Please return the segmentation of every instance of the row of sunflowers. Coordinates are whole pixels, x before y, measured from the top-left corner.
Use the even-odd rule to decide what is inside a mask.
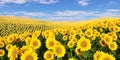
[[[19,19],[16,17],[17,18],[13,17],[14,18],[10,17],[1,17],[0,15],[0,36],[4,36],[15,33],[20,34],[24,33],[26,31],[32,33],[36,31],[36,30],[40,30],[43,31],[53,29],[57,27],[63,27],[59,24],[56,24],[52,22],[39,20],[30,19],[26,19],[20,18]]]
[[[56,28],[52,30],[47,30],[43,32],[40,30],[38,30],[33,33],[27,32],[22,33],[24,34],[11,34],[7,36],[1,37],[0,38],[0,60],[119,60],[120,58],[120,37],[120,21],[119,19],[117,20],[102,20],[95,23],[92,22],[84,24],[85,25],[80,25],[61,28]]]

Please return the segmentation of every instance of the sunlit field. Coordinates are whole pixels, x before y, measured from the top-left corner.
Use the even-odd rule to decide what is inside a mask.
[[[93,19],[85,21],[69,22],[61,22],[45,21],[33,19],[25,18],[11,17],[7,17],[3,16],[5,17],[0,17],[0,60],[119,60],[120,58],[120,18],[103,18]]]

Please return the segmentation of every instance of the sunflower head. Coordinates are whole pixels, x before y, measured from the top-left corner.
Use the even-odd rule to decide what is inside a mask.
[[[26,45],[30,45],[30,43],[32,39],[33,38],[28,37],[25,39]]]
[[[110,49],[111,50],[117,50],[118,46],[116,42],[112,42],[108,44],[108,46]]]
[[[94,36],[93,34],[91,37],[92,40],[95,40],[96,38],[95,34]]]
[[[32,41],[30,42],[30,46],[35,49],[37,49],[41,47],[41,41],[40,40],[36,38],[32,38]]]
[[[70,41],[72,39],[76,37],[74,35],[70,35],[69,38]]]
[[[103,48],[104,46],[105,48],[106,44],[104,40],[100,40],[100,44]]]
[[[7,50],[11,50],[9,49],[13,46],[11,44],[7,44],[6,47]]]
[[[8,52],[8,57],[13,58],[17,58],[19,53],[19,50],[17,46],[15,45],[13,46],[12,46]]]
[[[22,46],[22,49],[21,47],[19,52],[20,54],[21,55],[27,51],[30,50],[31,50],[33,49],[28,46]]]
[[[46,41],[46,47],[49,49],[53,49],[54,47],[57,43],[56,44],[57,41],[53,38],[48,38]]]
[[[82,31],[80,34],[79,32],[80,37],[85,37],[85,35]]]
[[[68,47],[71,48],[74,46],[74,42],[73,41],[69,41],[67,44]]]
[[[77,43],[77,38],[72,38],[70,41],[74,42],[72,43]]]
[[[68,33],[71,35],[76,35],[76,31],[74,30],[72,30]]]
[[[113,55],[110,55],[106,53],[100,57],[99,60],[115,60],[115,56],[114,58]]]
[[[4,56],[5,55],[5,51],[1,49],[0,50],[0,57]]]
[[[106,35],[103,40],[104,40],[106,44],[108,44],[112,42],[112,37],[108,35]]]
[[[4,47],[4,42],[0,41],[0,48]]]
[[[64,57],[64,56],[66,52],[65,47],[63,45],[59,44],[60,45],[55,45],[54,49],[53,50],[53,51],[56,57],[57,56],[59,58]]]
[[[67,39],[67,35],[64,35],[63,38],[64,41],[68,40]]]
[[[96,51],[96,53],[94,53],[93,58],[94,56],[94,60],[99,60],[101,56],[103,56],[105,53],[101,51]]]
[[[43,59],[50,60],[54,59],[54,55],[53,52],[48,50],[48,51],[45,52],[43,57],[45,58]]]
[[[77,47],[76,46],[75,51],[77,55],[82,55],[82,52],[79,47]]]
[[[120,31],[120,27],[116,26],[114,26],[113,31],[115,32],[119,32]]]
[[[85,38],[81,38],[77,43],[77,48],[78,46],[81,50],[82,51],[87,51],[91,49],[91,44],[89,39]]]
[[[37,60],[38,59],[37,54],[38,53],[36,53],[31,50],[28,51],[26,51],[23,55],[22,53],[21,60]]]
[[[36,31],[32,34],[33,39],[34,38],[38,38],[40,36],[41,32],[40,30]]]
[[[67,60],[77,60],[73,57],[72,57]]]
[[[85,34],[87,37],[91,37],[93,35],[93,31],[91,29],[87,29],[85,32]]]

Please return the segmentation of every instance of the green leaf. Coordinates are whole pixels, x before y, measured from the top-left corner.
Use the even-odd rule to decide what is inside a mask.
[[[57,58],[57,60],[64,60],[61,58]]]
[[[67,52],[67,58],[71,58],[72,56],[72,52],[68,51]]]
[[[88,51],[84,52],[83,51],[83,56],[85,59],[90,58],[88,59],[92,58],[92,53]]]
[[[115,41],[119,44],[120,44],[120,40]]]

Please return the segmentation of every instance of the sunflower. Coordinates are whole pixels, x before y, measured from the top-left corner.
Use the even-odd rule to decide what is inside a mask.
[[[0,40],[0,48],[4,47],[4,42],[1,42]]]
[[[112,42],[112,38],[108,35],[107,34],[104,38],[105,43],[108,44]]]
[[[12,43],[14,41],[14,37],[10,35],[10,36],[7,37],[7,39],[8,43]]]
[[[25,39],[26,46],[27,44],[29,47],[31,40],[32,42],[32,38],[28,37]]]
[[[88,29],[85,31],[85,35],[88,37],[92,37],[93,33],[94,32],[90,29]]]
[[[106,38],[104,37],[108,35],[104,33],[103,32],[100,36],[101,40],[102,39]]]
[[[82,32],[82,29],[77,29],[76,32],[78,34]]]
[[[11,60],[16,60],[16,59],[12,57],[12,58],[9,59]]]
[[[96,53],[94,53],[93,58],[94,56],[94,60],[99,60],[101,56],[103,56],[105,53],[101,51],[96,51]]]
[[[113,31],[114,26],[109,26],[109,30],[112,31]]]
[[[56,40],[53,38],[48,38],[46,41],[46,47],[49,49],[53,49],[53,48],[56,44]]]
[[[11,50],[9,49],[13,46],[11,44],[7,44],[6,46],[6,50]]]
[[[104,46],[105,48],[106,44],[104,40],[100,40],[100,44],[103,48]]]
[[[59,45],[55,45],[54,49],[53,50],[53,51],[56,57],[57,56],[59,58],[65,57],[64,56],[66,52],[66,50],[64,46],[60,44]]]
[[[76,37],[74,35],[70,35],[69,38],[70,41],[72,39]]]
[[[31,43],[30,41],[30,46],[35,49],[37,49],[41,47],[41,41],[40,40],[36,38],[32,38]]]
[[[113,55],[109,55],[106,53],[100,57],[99,60],[115,60],[115,56],[114,58]]]
[[[71,35],[76,35],[76,31],[74,30],[72,30],[68,33]]]
[[[64,41],[68,40],[67,39],[67,35],[64,35],[63,38]]]
[[[48,30],[42,33],[43,37],[48,38],[50,36],[48,35],[53,35],[52,31],[50,30]]]
[[[31,50],[27,51],[23,54],[22,55],[20,59],[23,60],[37,60],[38,59],[37,54],[38,53],[36,53]]]
[[[8,56],[9,58],[13,58],[14,59],[18,57],[19,51],[17,46],[15,45],[13,46],[12,46],[8,52]]]
[[[38,38],[40,36],[41,32],[42,31],[37,30],[39,31],[35,31],[32,35],[33,38]]]
[[[17,35],[19,34],[12,34],[10,35],[12,39],[11,42],[16,42],[19,36]]]
[[[112,34],[111,36],[114,41],[116,41],[118,38],[116,34]]]
[[[82,32],[80,33],[79,34],[80,37],[84,37],[86,35]]]
[[[93,34],[91,37],[92,40],[95,40],[96,38],[95,34],[94,36]]]
[[[114,31],[108,33],[109,36],[116,35],[116,32],[112,32]]]
[[[69,41],[67,44],[68,47],[71,48],[74,46],[74,42],[73,41]]]
[[[67,59],[69,60],[77,60],[73,57],[71,58]]]
[[[100,32],[96,32],[95,36],[96,34],[96,36],[100,36]]]
[[[82,50],[80,51],[87,51],[91,49],[91,44],[89,39],[85,38],[81,38],[79,41],[78,39],[77,46],[78,47]]]
[[[115,32],[119,32],[120,31],[120,27],[116,26],[114,26],[113,31]]]
[[[72,38],[70,41],[74,42],[72,43],[77,43],[77,38]]]
[[[109,25],[104,23],[102,26],[103,28],[107,28],[108,26]]]
[[[50,60],[54,59],[54,55],[53,52],[48,50],[48,52],[47,50],[44,54],[44,59],[49,60]]]
[[[112,42],[108,44],[108,47],[112,50],[117,50],[118,46],[116,42]]]
[[[82,55],[82,52],[79,47],[76,47],[75,49],[75,53],[78,55]]]
[[[98,31],[94,29],[93,32],[95,35],[96,36],[100,36],[100,32],[98,32]]]
[[[23,38],[25,38],[31,35],[31,34],[32,33],[28,32],[25,31],[22,35]]]
[[[21,41],[25,41],[25,37],[21,34],[22,35],[19,35],[20,42]]]
[[[4,56],[5,55],[5,51],[1,49],[0,50],[0,57]]]
[[[30,50],[31,50],[33,49],[28,46],[22,46],[22,48],[20,48],[20,55],[21,55],[27,51]]]
[[[99,28],[99,31],[102,32],[103,32],[103,28]]]

